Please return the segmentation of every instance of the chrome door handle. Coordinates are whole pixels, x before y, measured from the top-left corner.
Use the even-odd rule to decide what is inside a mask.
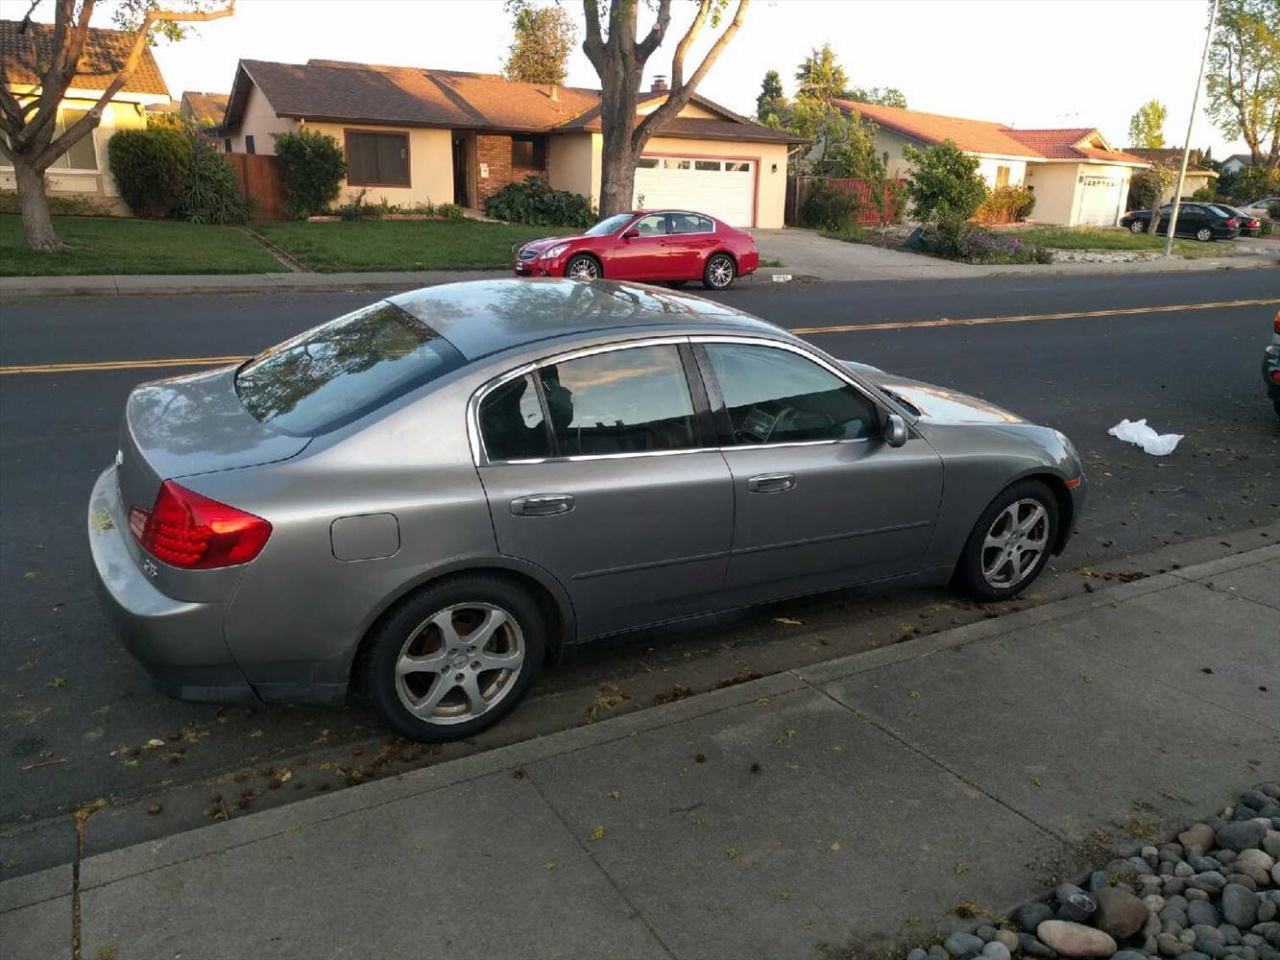
[[[767,474],[749,478],[747,482],[747,488],[749,492],[760,493],[780,493],[790,491],[796,487],[797,479],[795,475],[791,474],[780,473],[778,474]]]
[[[550,516],[566,513],[574,509],[575,499],[570,495],[531,495],[514,499],[510,504],[511,514],[518,516]]]

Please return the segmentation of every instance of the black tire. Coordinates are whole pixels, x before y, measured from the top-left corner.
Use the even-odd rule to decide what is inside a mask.
[[[536,602],[525,590],[505,578],[487,575],[463,575],[428,585],[401,601],[378,627],[370,642],[367,664],[367,689],[380,719],[401,735],[418,741],[441,742],[469,738],[499,722],[515,708],[527,692],[544,659],[547,627]],[[489,611],[499,611],[507,618],[477,650],[465,642],[468,634],[484,624],[474,622]],[[436,656],[444,658],[446,670],[407,671],[403,679],[397,676],[397,663],[403,653],[425,658]],[[480,669],[474,657],[510,657],[517,649],[524,654],[516,669]],[[474,677],[473,688],[483,698],[491,692],[490,704],[477,713],[463,686],[453,678]],[[428,719],[414,714],[403,699],[418,696],[425,703],[434,695],[438,703]],[[453,628],[456,656],[448,658],[444,635],[432,620],[442,616]],[[491,642],[506,649],[488,651]],[[436,684],[442,684],[443,695],[437,694]],[[466,708],[455,704],[460,700],[467,704]]]
[[[1057,538],[1059,515],[1057,500],[1045,484],[1037,480],[1023,480],[1012,485],[1000,493],[983,512],[966,542],[956,568],[954,582],[957,587],[976,600],[986,602],[1011,599],[1035,581],[1047,562]],[[1026,567],[1013,569],[1005,580],[1013,580],[1015,572],[1018,578],[1013,582],[1001,584],[998,577],[988,578],[983,567],[1000,561],[1000,548],[985,546],[988,533],[993,533],[998,519],[1003,520],[1007,510],[1015,505],[1033,501],[1038,503],[1044,510],[1043,530],[1037,529],[1037,541],[1043,536],[1043,545],[1032,563]],[[1011,562],[1018,565],[1020,557],[1016,555]]]
[[[1146,232],[1148,225],[1141,221],[1135,220],[1130,223],[1129,230],[1135,234],[1140,234]]]
[[[1212,230],[1208,227],[1204,227],[1199,229],[1195,235],[1196,239],[1201,242],[1209,242],[1213,240]]]
[[[717,253],[708,259],[704,267],[702,282],[704,287],[709,290],[728,290],[736,278],[736,264],[730,255],[723,253]]]
[[[578,279],[584,281],[594,280],[603,277],[603,270],[599,261],[589,254],[575,254],[566,264],[564,274],[565,278]]]

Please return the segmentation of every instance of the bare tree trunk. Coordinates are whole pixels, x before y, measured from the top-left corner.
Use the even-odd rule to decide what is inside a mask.
[[[1157,174],[1154,199],[1152,204],[1151,215],[1147,227],[1147,233],[1154,236],[1156,232],[1160,219],[1160,209],[1163,204],[1162,198],[1165,187],[1164,179]]]
[[[630,127],[624,123],[615,123],[606,126],[607,133],[604,138],[602,156],[600,211],[601,219],[632,210],[635,206],[635,172],[639,155],[633,148]]]
[[[15,154],[12,159],[25,238],[29,249],[44,252],[53,252],[65,249],[65,245],[58,239],[52,222],[45,190],[43,171],[39,171],[24,157]]]

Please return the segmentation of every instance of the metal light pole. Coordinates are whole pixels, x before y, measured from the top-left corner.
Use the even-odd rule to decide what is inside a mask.
[[[1171,256],[1174,237],[1180,206],[1180,201],[1188,165],[1190,146],[1200,90],[1207,62],[1207,58],[1216,22],[1219,0],[1213,0],[1210,22],[1208,28],[1188,125],[1181,166],[1173,199],[1173,207],[1167,230],[1164,252],[1165,257]]]

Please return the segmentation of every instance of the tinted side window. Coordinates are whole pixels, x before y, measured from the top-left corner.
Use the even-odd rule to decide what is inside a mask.
[[[689,449],[699,446],[693,406],[677,346],[663,345],[615,350],[544,367],[539,372],[559,455],[592,455]]]
[[[677,234],[711,233],[714,229],[712,222],[708,218],[692,214],[671,214],[671,232]]]
[[[634,226],[641,236],[667,235],[667,223],[665,214],[646,215],[636,222]]]
[[[856,389],[809,359],[782,349],[744,344],[707,344],[706,351],[714,377],[718,382],[732,429],[732,443],[738,446],[805,441],[853,439],[879,435],[877,406]]]
[[[525,376],[507,382],[489,392],[481,402],[478,414],[479,425],[486,455],[490,462],[546,458],[552,455],[550,440],[537,391],[531,376]]]

